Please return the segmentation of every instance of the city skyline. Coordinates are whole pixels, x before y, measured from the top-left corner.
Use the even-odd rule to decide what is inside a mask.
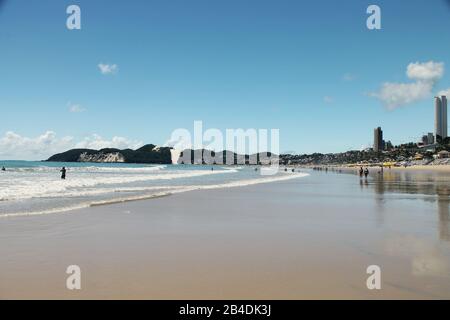
[[[434,100],[435,101],[434,116],[435,121],[434,124],[434,133],[429,132],[423,135],[420,140],[414,141],[406,141],[406,143],[414,143],[418,142],[424,145],[431,145],[438,142],[438,135],[442,140],[448,137],[447,125],[448,121],[447,102],[447,98],[444,94],[440,97],[435,97]],[[373,149],[376,153],[386,149],[386,145],[391,141],[386,142],[384,141],[382,128],[380,126],[374,129],[374,136]]]
[[[280,129],[280,151],[300,154],[340,152],[370,147],[373,137],[369,129],[381,125],[395,144],[418,140],[434,126],[430,98],[450,92],[450,75],[445,70],[449,63],[450,41],[439,30],[450,29],[450,9],[444,0],[431,4],[416,0],[408,2],[407,11],[404,4],[388,1],[376,1],[382,11],[382,30],[368,30],[366,25],[368,1],[351,1],[341,4],[323,0],[308,4],[286,0],[275,3],[271,1],[227,2],[193,1],[188,4],[178,0],[172,4],[137,0],[131,6],[105,1],[77,1],[82,13],[82,30],[66,29],[66,8],[72,2],[50,0],[33,3],[18,0],[4,2],[0,11],[0,36],[2,40],[0,67],[5,76],[0,80],[2,120],[0,135],[0,159],[41,159],[73,147],[98,148],[102,147],[135,148],[145,143],[166,144],[175,128],[191,128],[195,120],[202,120],[207,128]]]

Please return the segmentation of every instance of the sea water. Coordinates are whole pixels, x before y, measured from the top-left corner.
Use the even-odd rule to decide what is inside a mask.
[[[174,165],[154,165],[91,163],[69,163],[14,161],[0,161],[0,167],[4,166],[6,171],[0,171],[0,217],[43,214],[63,212],[86,207],[170,195],[176,193],[204,189],[233,187],[289,179],[307,175],[304,173],[294,173],[281,170],[273,176],[263,176],[254,167],[242,166],[214,166]],[[66,167],[67,175],[65,180],[60,179],[60,171],[62,167]]]

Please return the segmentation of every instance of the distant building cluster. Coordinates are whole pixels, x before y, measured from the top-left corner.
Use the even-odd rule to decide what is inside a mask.
[[[389,141],[386,142],[383,138],[383,132],[380,126],[379,128],[374,129],[374,145],[373,150],[376,152],[380,152],[386,150],[390,151],[393,147],[392,143]]]
[[[435,97],[435,129],[434,133],[428,133],[422,136],[422,138],[419,144],[426,146],[433,145],[438,142],[448,137],[447,109],[447,98],[445,95],[440,97]],[[386,150],[391,150],[393,147],[389,140],[387,143],[383,140],[383,132],[380,126],[374,130],[374,137],[373,150],[376,152],[380,152]]]
[[[434,133],[428,133],[427,135],[423,135],[421,141],[422,145],[424,146],[431,145],[435,143],[435,138],[433,134]]]

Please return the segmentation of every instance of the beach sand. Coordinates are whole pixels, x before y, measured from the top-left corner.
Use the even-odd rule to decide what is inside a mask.
[[[411,166],[403,167],[398,167],[392,166],[389,170],[388,166],[383,168],[384,171],[413,171],[436,172],[441,172],[449,174],[450,172],[450,165],[415,165]],[[319,167],[323,169],[328,168],[333,168],[336,170],[343,170],[348,172],[350,171],[355,172],[359,171],[360,167],[366,168],[367,167],[372,170],[380,170],[379,166],[356,165],[348,166],[343,165],[341,166],[331,165],[329,166],[322,165],[318,166],[308,166],[304,168],[310,168]]]
[[[450,172],[450,165],[413,165],[415,166],[403,167],[396,167],[393,169],[400,170],[412,170],[433,171]]]
[[[441,187],[438,195],[429,194],[415,185],[395,189],[396,179],[379,182],[374,177],[365,182],[354,175],[312,172],[309,177],[267,184],[205,191],[194,191],[157,199],[102,206],[58,214],[0,219],[0,299],[7,299],[314,299],[450,299],[450,219],[448,193]],[[82,290],[66,290],[66,267],[77,264],[82,269]],[[368,265],[379,265],[382,271],[382,290],[368,290],[366,284]]]

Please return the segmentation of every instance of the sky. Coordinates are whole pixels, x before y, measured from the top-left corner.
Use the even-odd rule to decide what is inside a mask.
[[[43,159],[51,155],[74,147],[99,148],[103,147],[134,148],[146,143],[165,145],[176,128],[192,130],[196,120],[202,121],[204,129],[280,129],[280,151],[297,153],[340,152],[370,146],[373,142],[373,128],[383,127],[385,139],[397,144],[410,141],[418,141],[424,133],[433,132],[434,120],[433,96],[450,92],[450,0],[349,0],[345,1],[325,0],[304,1],[294,0],[133,0],[127,1],[77,0],[0,0],[0,159]],[[369,30],[366,25],[367,9],[372,3],[381,7],[381,30]],[[68,30],[66,8],[77,4],[81,10],[81,30]]]

